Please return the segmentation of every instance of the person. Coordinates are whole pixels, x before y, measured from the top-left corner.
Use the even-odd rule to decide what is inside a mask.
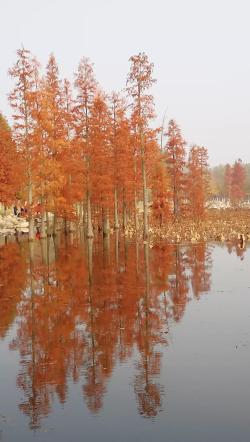
[[[24,206],[25,207],[21,207],[21,212],[20,210],[21,217],[26,218],[27,216],[28,211],[27,208],[27,201],[25,201]]]
[[[18,216],[18,209],[16,205],[15,204],[13,211],[14,211],[14,215],[17,216]]]
[[[36,239],[40,240],[41,238],[41,234],[39,229],[37,226],[36,233]]]

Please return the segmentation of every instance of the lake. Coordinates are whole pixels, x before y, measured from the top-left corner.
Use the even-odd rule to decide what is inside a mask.
[[[110,239],[87,241],[80,234],[59,237],[28,243],[25,238],[0,238],[0,440],[4,441],[103,442],[213,442],[245,442],[250,439],[249,409],[250,405],[250,252],[238,245],[200,244],[195,245],[143,244],[113,234]]]

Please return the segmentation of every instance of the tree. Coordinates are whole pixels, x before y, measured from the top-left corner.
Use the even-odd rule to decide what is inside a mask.
[[[211,174],[213,185],[213,187],[215,191],[216,196],[223,197],[221,196],[225,196],[225,165],[220,165],[213,167],[211,170]]]
[[[79,143],[79,147],[81,151],[81,155],[85,178],[85,183],[87,206],[87,237],[93,237],[93,230],[91,208],[90,170],[93,165],[89,140],[89,132],[90,128],[89,124],[91,106],[96,92],[97,86],[93,70],[93,66],[87,58],[83,58],[80,62],[75,78],[75,86],[77,90],[77,93],[75,109],[75,115],[76,137]]]
[[[0,114],[0,201],[5,205],[12,203],[16,198],[16,193],[21,187],[23,169],[22,166],[22,160],[21,155],[19,155],[16,149],[16,146],[12,138],[11,130],[8,124],[6,119]]]
[[[165,165],[163,161],[163,156],[159,151],[157,157],[152,167],[152,175],[151,180],[152,186],[152,213],[154,218],[160,227],[165,224],[170,214],[169,200],[169,182],[167,174],[167,170]]]
[[[205,204],[208,196],[209,188],[208,158],[207,148],[196,146],[192,146],[189,154],[188,163],[187,193],[189,202],[189,213],[192,217],[196,219],[200,219],[204,217],[205,209]]]
[[[229,199],[231,199],[231,195],[232,179],[232,168],[230,164],[227,164],[225,167],[224,180],[225,192],[225,196]]]
[[[114,225],[115,229],[118,229],[121,222],[119,219],[119,208],[123,216],[123,227],[126,227],[127,210],[129,209],[135,219],[135,226],[137,231],[137,218],[136,213],[137,209],[136,204],[137,179],[136,168],[136,158],[134,154],[134,148],[132,138],[130,122],[126,115],[127,104],[124,98],[120,94],[113,92],[109,99],[110,119],[111,123],[110,136],[110,144],[112,152],[112,160],[111,164],[112,170],[112,177],[114,193]]]
[[[54,55],[51,54],[47,65],[45,81],[46,106],[45,110],[46,126],[45,128],[46,132],[46,150],[47,158],[49,159],[50,173],[47,180],[47,184],[49,187],[49,198],[48,205],[50,209],[54,214],[54,224],[53,233],[56,234],[56,216],[60,213],[61,207],[65,201],[65,199],[62,191],[66,180],[62,164],[62,159],[67,137],[67,131],[65,121],[65,115],[63,105],[63,99],[62,84],[59,78],[59,70]]]
[[[91,156],[90,160],[89,183],[89,187],[92,197],[101,217],[101,222],[103,225],[103,234],[108,235],[110,229],[109,222],[109,215],[112,210],[114,205],[113,196],[114,196],[113,189],[112,158],[112,151],[110,147],[110,134],[111,124],[109,111],[105,96],[103,93],[99,92],[94,99],[91,108],[91,112],[89,130],[89,143]]]
[[[34,127],[33,111],[34,109],[34,96],[36,84],[36,80],[38,65],[34,58],[31,55],[30,51],[23,48],[17,51],[17,61],[9,71],[10,76],[16,81],[15,86],[9,96],[10,103],[13,110],[13,114],[12,116],[14,121],[13,130],[13,136],[17,146],[18,151],[22,154],[26,169],[25,184],[28,196],[29,239],[34,240],[34,219],[32,210],[33,206],[34,178],[35,161],[34,150],[34,146],[32,142],[32,138]]]
[[[129,95],[133,100],[132,107],[132,124],[137,135],[136,146],[136,153],[139,157],[141,161],[141,173],[142,177],[143,199],[144,221],[144,237],[147,238],[148,234],[148,206],[146,156],[146,151],[147,149],[145,141],[146,133],[147,132],[150,120],[154,117],[154,108],[153,97],[147,93],[156,80],[152,78],[153,68],[153,64],[149,62],[148,56],[144,53],[139,53],[139,54],[131,57],[130,60],[131,65],[130,67],[130,71],[127,78],[127,91]]]
[[[64,197],[64,200],[61,205],[60,214],[64,217],[65,223],[65,231],[73,229],[72,221],[76,219],[76,208],[79,207],[79,202],[82,202],[84,198],[84,186],[82,161],[78,144],[75,138],[74,115],[74,103],[72,91],[70,83],[66,78],[63,83],[62,95],[63,101],[64,122],[66,133],[66,138],[62,148],[60,161],[63,169],[63,174],[65,178],[62,193]]]
[[[231,198],[234,203],[238,203],[239,202],[244,198],[245,194],[245,181],[246,179],[245,170],[241,159],[238,159],[238,161],[235,161],[232,171],[231,186]]]
[[[170,197],[173,205],[173,209],[174,217],[177,218],[184,212],[185,206],[185,190],[186,188],[185,171],[186,160],[185,159],[186,155],[185,148],[186,143],[182,137],[180,129],[177,124],[174,120],[170,120],[168,126],[168,131],[166,134],[168,138],[165,148],[165,153],[167,169],[170,183]]]
[[[120,184],[120,176],[121,157],[121,153],[122,135],[121,129],[123,124],[126,120],[125,113],[126,108],[125,106],[125,102],[121,96],[117,93],[113,92],[109,99],[109,104],[111,124],[110,139],[111,146],[112,152],[112,170],[114,190],[114,228],[119,229],[118,199],[118,195]]]

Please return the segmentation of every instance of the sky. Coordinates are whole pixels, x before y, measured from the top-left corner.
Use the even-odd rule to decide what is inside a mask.
[[[250,162],[250,28],[249,24],[250,10],[250,0],[65,0],[1,0],[0,29],[1,48],[0,67],[0,110],[9,118],[11,114],[7,96],[13,86],[12,80],[8,76],[8,69],[15,63],[17,49],[22,45],[31,51],[45,68],[50,52],[53,52],[58,62],[61,76],[72,80],[80,59],[84,56],[89,57],[94,64],[96,76],[101,86],[107,93],[125,88],[130,56],[145,51],[154,65],[154,77],[158,80],[153,89],[158,119],[155,123],[160,123],[166,113],[166,122],[173,117],[180,126],[188,145],[197,144],[208,148],[211,165],[235,161],[239,157],[245,162]]]

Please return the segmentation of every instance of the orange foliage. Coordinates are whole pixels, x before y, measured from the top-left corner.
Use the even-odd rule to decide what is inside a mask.
[[[0,304],[1,308],[0,325],[0,338],[4,337],[15,318],[17,309],[17,305],[21,298],[22,291],[25,287],[26,281],[26,264],[23,258],[21,245],[15,243],[11,243],[1,247],[0,248]],[[15,279],[13,276],[13,269],[15,269]]]
[[[116,229],[122,225],[125,229],[129,220],[137,231],[142,229],[146,238],[149,232],[149,221],[161,227],[165,224],[172,210],[176,218],[187,213],[187,206],[189,198],[189,208],[197,199],[190,195],[186,197],[187,181],[194,174],[198,178],[198,169],[190,155],[188,177],[187,170],[185,144],[180,129],[174,120],[170,120],[167,135],[168,139],[163,153],[158,143],[159,129],[151,128],[151,122],[154,117],[154,98],[149,92],[155,81],[153,77],[153,65],[145,53],[140,53],[131,57],[126,90],[130,102],[129,106],[122,95],[114,92],[108,98],[97,84],[94,73],[93,66],[87,58],[82,58],[75,76],[74,90],[68,80],[61,81],[57,64],[53,53],[49,58],[45,76],[41,78],[38,65],[28,50],[22,49],[17,52],[18,60],[9,73],[15,81],[15,86],[10,96],[14,122],[13,134],[25,176],[23,191],[23,198],[28,199],[30,227],[32,232],[32,219],[34,208],[38,203],[42,208],[42,236],[45,236],[46,211],[54,214],[54,234],[56,230],[55,225],[57,217],[64,219],[67,231],[68,220],[84,224],[86,236],[92,238],[95,229],[108,235],[111,226]],[[205,198],[199,191],[199,209],[195,208],[189,211],[189,215],[202,216],[205,204]],[[8,187],[11,180],[12,192],[19,186],[14,180],[2,177]],[[193,193],[198,196],[198,184]],[[143,211],[138,210],[143,204]]]
[[[208,163],[208,156],[206,148],[197,146],[193,146],[190,151],[188,162],[187,192],[187,196],[189,201],[188,209],[191,216],[196,219],[200,219],[204,217],[205,209],[205,204],[208,197],[209,182]]]
[[[95,244],[91,239],[85,246],[78,244],[69,236],[63,238],[61,242],[50,240],[28,244],[24,249],[28,272],[22,267],[21,275],[25,275],[26,279],[21,278],[18,286],[13,287],[13,305],[4,320],[2,329],[6,330],[13,319],[17,310],[19,316],[17,333],[11,344],[11,348],[20,351],[20,370],[17,383],[24,393],[24,399],[20,405],[20,409],[29,416],[31,428],[38,428],[42,418],[50,413],[55,394],[61,403],[66,402],[69,379],[82,384],[83,396],[91,412],[97,413],[102,407],[108,380],[112,375],[115,365],[132,357],[133,352],[137,348],[137,359],[134,388],[140,414],[147,417],[154,417],[161,408],[162,385],[157,381],[161,368],[161,346],[167,345],[168,341],[167,331],[171,320],[179,321],[184,314],[186,305],[189,300],[189,279],[192,283],[194,296],[198,297],[210,288],[210,252],[205,244],[194,248],[162,244],[149,249],[147,244],[129,243],[126,238],[119,238],[117,234],[111,243],[108,238]],[[17,265],[20,258],[17,245],[10,245],[5,248],[5,266],[7,270],[7,256],[11,257],[11,264]],[[26,290],[21,290],[26,280]]]
[[[179,127],[174,120],[170,120],[169,122],[167,135],[168,139],[165,148],[165,155],[168,174],[170,182],[169,193],[170,191],[170,197],[173,207],[173,212],[175,217],[178,217],[185,212],[185,194],[186,186],[185,167],[186,163],[185,158],[186,155],[185,148],[186,143],[182,137],[181,132]]]
[[[0,114],[0,201],[6,205],[8,205],[16,199],[16,195],[17,191],[21,188],[21,184],[23,179],[22,158],[18,153],[14,142],[12,138],[11,130],[5,118]]]

